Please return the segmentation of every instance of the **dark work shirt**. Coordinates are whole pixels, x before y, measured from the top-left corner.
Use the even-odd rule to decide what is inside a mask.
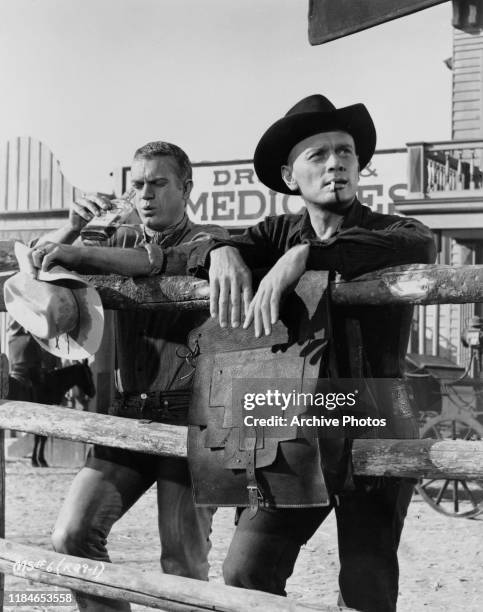
[[[31,334],[24,329],[17,321],[9,317],[7,330],[9,358],[10,375],[27,385],[32,381],[32,374],[38,375],[41,370],[48,371],[60,366],[61,362],[59,358],[42,349],[40,345],[35,341]]]
[[[183,255],[178,252],[171,262],[180,264],[182,257],[186,260],[187,272],[206,277],[209,267],[209,252],[219,246],[230,245],[237,248],[247,265],[252,269],[270,269],[284,253],[294,246],[303,243],[309,243],[308,270],[326,270],[339,273],[343,279],[352,279],[362,274],[390,266],[417,263],[433,263],[436,256],[436,249],[431,230],[415,219],[393,215],[377,213],[355,200],[343,218],[339,231],[327,240],[321,241],[314,232],[307,211],[298,215],[289,214],[269,217],[247,230],[243,234],[226,239],[212,238],[202,243],[189,245]],[[356,349],[357,341],[347,335],[347,320],[358,321],[364,355],[363,363],[364,375],[384,378],[401,376],[403,361],[409,336],[412,312],[412,306],[395,304],[378,306],[338,306],[332,309],[332,322],[340,376],[354,377],[350,356]]]
[[[162,311],[139,310],[116,312],[115,342],[116,346],[116,386],[118,391],[132,393],[186,389],[192,385],[193,368],[185,358],[187,354],[186,340],[188,332],[207,318],[207,313],[196,311]],[[224,238],[228,236],[228,232],[219,226],[209,225],[195,225],[185,216],[180,223],[164,232],[147,235],[141,225],[122,225],[104,246],[145,249],[148,243],[151,259],[159,260],[161,271],[165,274],[175,272],[167,269],[164,254],[176,249],[178,245],[206,240],[209,236],[214,235]],[[180,259],[175,258],[178,273],[184,273],[183,250]],[[102,244],[89,241],[85,244],[100,246]]]
[[[229,240],[214,238],[207,241],[191,250],[187,257],[188,269],[191,273],[206,274],[209,251],[220,246],[229,245],[238,248],[247,265],[252,269],[269,268],[290,248],[304,242],[310,245],[307,263],[307,270],[332,270],[338,272],[346,280],[374,270],[395,265],[434,262],[436,251],[431,231],[417,220],[406,217],[377,213],[355,200],[343,218],[339,231],[327,240],[321,241],[315,234],[307,211],[299,215],[289,214],[267,217],[261,222],[247,229],[244,233]]]

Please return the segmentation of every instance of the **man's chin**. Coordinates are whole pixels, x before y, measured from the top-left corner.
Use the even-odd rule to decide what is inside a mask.
[[[340,212],[340,210],[348,208],[355,198],[355,194],[345,194],[343,189],[336,192],[326,193],[315,196],[313,199],[309,198],[303,198],[307,201],[319,208],[333,212]]]
[[[160,220],[153,217],[142,217],[142,223],[145,227],[146,228],[152,231],[162,231],[166,226],[166,225],[160,222]]]

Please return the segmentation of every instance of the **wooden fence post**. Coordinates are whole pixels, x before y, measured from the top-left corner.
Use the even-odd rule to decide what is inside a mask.
[[[0,431],[0,538],[5,538],[5,438],[3,427]],[[8,379],[9,367],[8,360],[5,354],[0,354],[0,399],[6,398],[8,393]],[[4,596],[4,586],[5,580],[4,573],[0,573],[0,612],[3,612]]]
[[[424,199],[427,188],[427,173],[425,153],[425,143],[410,143],[407,145],[408,157],[407,167],[408,181],[408,190],[407,199]]]

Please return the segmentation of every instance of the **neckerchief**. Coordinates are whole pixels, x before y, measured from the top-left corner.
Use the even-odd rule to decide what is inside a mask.
[[[144,224],[142,227],[145,242],[155,244],[166,248],[172,246],[176,245],[184,234],[190,223],[188,216],[185,212],[181,220],[177,223],[168,227],[164,230],[160,232],[154,231],[148,233]]]

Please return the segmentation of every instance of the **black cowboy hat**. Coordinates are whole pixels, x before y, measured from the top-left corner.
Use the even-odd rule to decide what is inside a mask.
[[[291,150],[297,143],[317,133],[340,130],[348,133],[353,137],[359,160],[360,169],[364,168],[369,162],[375,150],[376,142],[376,131],[371,117],[367,109],[363,104],[359,103],[338,109],[325,97],[319,94],[315,94],[303,99],[290,109],[285,116],[274,123],[264,134],[257,145],[254,156],[254,166],[260,181],[273,190],[278,192],[296,195],[299,191],[291,191],[284,182],[281,175],[281,166],[286,164]]]

